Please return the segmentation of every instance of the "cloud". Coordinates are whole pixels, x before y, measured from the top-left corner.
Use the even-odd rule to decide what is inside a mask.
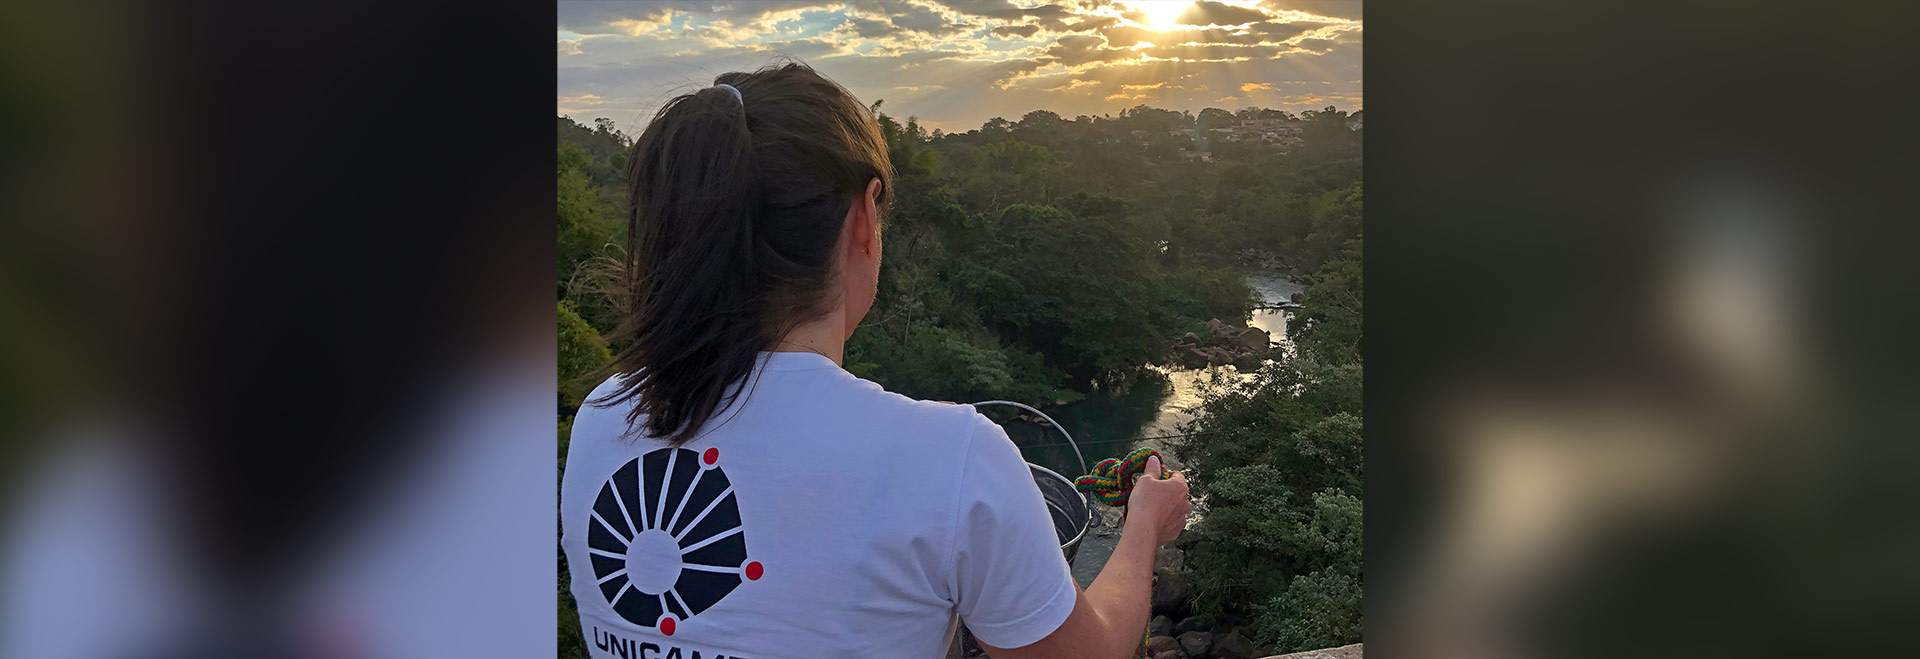
[[[1065,66],[1071,67],[1093,62],[1103,62],[1133,57],[1132,51],[1124,49],[1113,49],[1102,47],[1106,42],[1103,37],[1088,35],[1069,35],[1058,38],[1055,45],[1047,49],[1046,55]]]
[[[605,116],[633,129],[669,97],[708,85],[720,72],[757,70],[779,53],[801,58],[869,103],[884,98],[889,114],[917,115],[923,124],[964,132],[995,116],[1015,117],[1038,108],[1069,116],[1118,112],[1138,104],[1197,112],[1206,103],[1244,103],[1251,94],[1262,103],[1324,101],[1350,110],[1359,107],[1361,70],[1360,25],[1318,11],[1266,9],[1260,20],[1224,27],[1178,27],[1161,31],[1124,23],[1114,15],[1131,7],[1102,0],[666,0],[633,4],[567,1],[559,8],[558,107],[583,122]]]
[[[901,14],[893,16],[891,20],[894,25],[903,29],[935,35],[951,34],[973,26],[971,23],[950,21],[949,16],[922,5],[912,4],[901,4]]]
[[[638,36],[654,29],[644,26],[661,25],[681,14],[715,20],[732,27],[744,26],[761,20],[771,15],[802,9],[826,9],[833,4],[822,0],[755,0],[751,2],[716,3],[698,0],[663,0],[642,4],[602,2],[557,2],[557,27],[582,35],[601,35],[622,34]]]
[[[1306,50],[1318,53],[1322,53],[1329,52],[1338,42],[1328,39],[1312,38],[1308,38],[1292,42],[1297,47]]]
[[[1127,48],[1143,41],[1151,40],[1151,36],[1156,32],[1132,26],[1115,26],[1098,30],[1106,39],[1109,45],[1119,48]]]
[[[1050,19],[1058,21],[1074,17],[1074,13],[1064,6],[1049,4],[1026,8],[1019,7],[1006,0],[937,0],[940,4],[961,14],[1012,20],[1027,18]]]
[[[1257,9],[1239,7],[1209,0],[1198,0],[1180,13],[1176,21],[1178,24],[1202,26],[1213,25],[1234,26],[1263,21],[1269,18],[1267,14]]]
[[[559,2],[557,6],[557,25],[559,29],[586,36],[624,34],[632,36],[629,29],[614,25],[614,22],[635,21],[664,23],[671,18],[671,10],[663,7],[627,7],[595,2]]]
[[[1262,6],[1277,11],[1297,11],[1322,16],[1354,20],[1362,20],[1362,0],[1263,0]]]
[[[1118,24],[1120,20],[1118,17],[1108,16],[1097,16],[1067,26],[1066,31],[1079,32],[1096,30]]]
[[[1285,40],[1305,33],[1314,30],[1327,27],[1326,23],[1303,21],[1282,22],[1274,21],[1251,24],[1245,27],[1249,34],[1257,35],[1264,42],[1275,42]]]
[[[847,25],[851,27],[855,34],[863,38],[875,38],[891,34],[896,31],[894,24],[888,21],[854,17],[849,19]]]
[[[1147,56],[1159,59],[1197,60],[1212,60],[1216,61],[1258,59],[1269,59],[1281,52],[1282,46],[1274,45],[1239,45],[1217,44],[1200,45],[1188,44],[1189,45],[1155,46],[1142,50]]]
[[[1164,46],[1192,43],[1205,44],[1272,45],[1314,30],[1327,27],[1326,23],[1310,22],[1286,22],[1271,21],[1251,24],[1237,28],[1217,28],[1156,30],[1124,25],[1117,25],[1100,29],[1099,33],[1106,37],[1109,45],[1116,48],[1128,48],[1143,42]]]

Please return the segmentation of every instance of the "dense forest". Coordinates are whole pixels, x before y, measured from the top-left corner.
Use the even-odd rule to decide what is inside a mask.
[[[1188,557],[1195,615],[1242,621],[1259,642],[1284,651],[1322,647],[1360,639],[1361,249],[1361,121],[1344,111],[1204,110],[1197,114],[1139,106],[1113,116],[1066,118],[1040,109],[1013,121],[996,117],[973,131],[946,133],[888,115],[874,103],[896,167],[896,196],[888,222],[878,300],[847,346],[847,370],[909,396],[941,400],[1011,399],[1058,406],[1090,394],[1163,379],[1170,341],[1188,332],[1205,332],[1208,318],[1244,324],[1256,300],[1244,277],[1251,263],[1278,269],[1308,286],[1289,326],[1292,352],[1243,377],[1222,377],[1208,390],[1175,455],[1191,470],[1194,492],[1205,497],[1204,517],[1180,542]],[[596,382],[586,377],[609,360],[607,335],[620,315],[611,295],[625,229],[624,169],[630,139],[605,118],[587,126],[559,117],[558,167],[560,364],[559,431],[563,457],[572,413]],[[581,650],[562,565],[561,578],[563,657]]]

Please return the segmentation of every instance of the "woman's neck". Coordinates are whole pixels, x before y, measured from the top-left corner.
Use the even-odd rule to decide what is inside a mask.
[[[825,356],[838,365],[844,365],[844,347],[846,335],[844,310],[836,310],[828,314],[797,326],[781,339],[775,341],[769,350],[773,352],[809,352]]]

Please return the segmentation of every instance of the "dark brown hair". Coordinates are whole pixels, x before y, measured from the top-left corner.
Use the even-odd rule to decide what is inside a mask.
[[[625,376],[617,390],[594,403],[614,404],[633,399],[628,424],[677,446],[689,440],[711,419],[738,402],[758,355],[795,326],[825,312],[838,238],[850,206],[875,177],[881,180],[881,208],[893,190],[889,155],[874,115],[845,89],[804,64],[788,60],[751,73],[730,72],[716,77],[714,86],[670,99],[657,113],[634,144],[629,160],[630,213],[625,290],[628,315],[613,336],[624,344],[611,367]]]

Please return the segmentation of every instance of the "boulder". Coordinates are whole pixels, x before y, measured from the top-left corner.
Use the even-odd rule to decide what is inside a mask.
[[[1165,615],[1171,618],[1179,618],[1189,613],[1191,602],[1191,584],[1188,576],[1181,572],[1170,572],[1157,577],[1153,588],[1151,600],[1151,613],[1158,615]]]
[[[1224,348],[1212,347],[1204,350],[1208,363],[1214,365],[1224,365],[1232,363],[1235,357],[1234,353]]]
[[[1174,627],[1173,621],[1167,616],[1162,615],[1160,616],[1155,616],[1149,621],[1148,632],[1149,636],[1170,637],[1173,635],[1172,631]]]
[[[1269,349],[1271,340],[1270,334],[1264,330],[1256,327],[1249,327],[1235,336],[1235,342],[1242,347],[1258,352],[1264,352]]]
[[[1210,362],[1210,357],[1205,349],[1190,345],[1184,345],[1173,351],[1172,358],[1185,368],[1201,368],[1207,366]]]
[[[1177,648],[1169,650],[1163,652],[1151,654],[1151,659],[1187,659]]]
[[[1180,344],[1189,345],[1198,345],[1200,340],[1197,334],[1193,332],[1188,332],[1178,340]]]
[[[1182,652],[1192,659],[1203,659],[1210,656],[1208,652],[1213,642],[1212,633],[1203,631],[1190,631],[1175,638]]]
[[[1261,355],[1249,352],[1236,356],[1232,363],[1238,371],[1245,373],[1257,370],[1263,365],[1265,360]]]
[[[1178,651],[1178,645],[1176,639],[1170,636],[1159,635],[1150,637],[1147,644],[1148,655],[1156,655],[1163,652],[1174,651]]]
[[[1225,323],[1217,318],[1213,318],[1206,321],[1206,326],[1210,333],[1217,335],[1230,328]]]
[[[1215,659],[1250,659],[1254,656],[1252,644],[1247,638],[1238,633],[1232,633],[1216,639],[1211,651]]]
[[[1156,551],[1154,570],[1156,574],[1172,571],[1179,571],[1184,569],[1184,552],[1180,549],[1169,545],[1160,547]]]
[[[1198,616],[1184,619],[1174,626],[1172,635],[1177,637],[1188,632],[1199,631],[1208,631],[1212,629],[1214,625],[1214,621],[1209,618]]]

